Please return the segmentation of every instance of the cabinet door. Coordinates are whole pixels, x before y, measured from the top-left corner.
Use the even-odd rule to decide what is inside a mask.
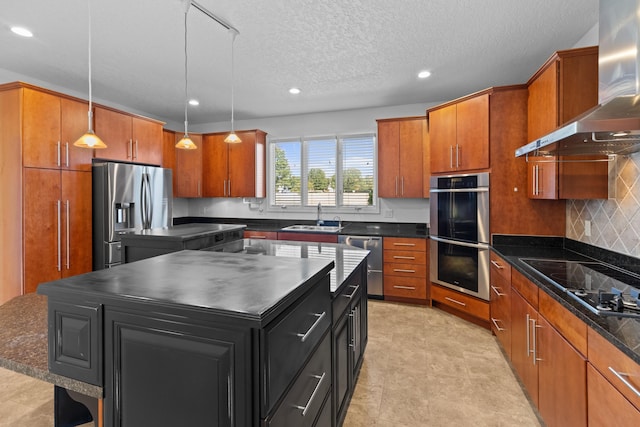
[[[24,245],[24,293],[34,292],[40,283],[61,278],[62,260],[62,204],[60,198],[60,170],[23,168],[24,190],[24,217],[23,221]]]
[[[532,199],[548,199],[553,200],[558,199],[558,176],[557,172],[558,168],[557,157],[529,157],[527,164],[528,172],[527,176],[528,196]]]
[[[421,198],[423,195],[423,169],[422,165],[423,155],[423,138],[426,131],[426,119],[417,119],[413,120],[404,120],[399,122],[399,172],[400,180],[399,193],[401,197],[410,198]]]
[[[62,247],[63,261],[62,276],[67,277],[92,271],[92,183],[91,172],[73,171],[62,171],[61,176],[62,188],[63,222],[62,226],[63,232]]]
[[[61,164],[64,169],[87,171],[91,171],[91,162],[94,154],[94,150],[85,148],[76,147],[72,144],[88,130],[88,103],[61,98],[61,142],[63,151]]]
[[[457,167],[457,170],[470,170],[485,169],[489,168],[489,95],[485,94],[461,102],[457,104],[456,132],[457,132],[456,146],[454,150],[454,163]]]
[[[537,343],[535,356],[539,367],[539,392],[538,409],[547,426],[552,427],[587,427],[587,400],[586,361],[543,317],[539,315],[536,331]]]
[[[132,125],[132,156],[134,161],[144,163],[159,165],[162,163],[162,156],[163,152],[162,147],[163,140],[162,129],[162,124],[136,117],[131,117]]]
[[[256,132],[238,132],[238,136],[242,139],[242,143],[236,144],[228,144],[229,155],[228,164],[228,187],[227,192],[230,197],[256,197],[256,144],[258,143]]]
[[[95,107],[95,132],[103,141],[108,147],[100,150],[96,153],[96,157],[106,159],[126,161],[132,161],[133,146],[132,135],[132,125],[131,116],[114,111],[99,107]]]
[[[60,128],[61,113],[59,97],[47,93],[25,88],[23,92],[23,166],[46,168],[59,168],[62,160]]]
[[[142,426],[174,426],[185,425],[185,414],[188,414],[188,425],[214,425],[218,426],[249,425],[249,409],[245,404],[251,399],[246,386],[251,381],[246,374],[248,356],[245,350],[246,334],[232,330],[226,331],[159,319],[122,313],[106,312],[105,317],[105,388],[109,394],[105,400],[105,425]]]
[[[382,198],[391,198],[399,196],[399,178],[398,174],[399,168],[399,151],[400,125],[398,121],[380,121],[378,124],[378,196]]]
[[[452,105],[429,112],[430,165],[431,173],[435,173],[448,172],[454,170],[454,160],[453,153],[456,143],[457,136],[456,121],[457,114],[456,105]]]
[[[350,342],[350,311],[347,311],[337,322],[333,329],[333,394],[336,425],[339,425],[346,415],[350,393],[349,392],[352,386],[352,362]]]
[[[533,328],[538,317],[537,311],[526,302],[518,292],[512,289],[511,298],[512,349],[511,360],[514,368],[525,387],[533,403],[538,407],[538,364],[534,364],[532,359],[533,349]]]
[[[202,166],[203,170],[203,197],[228,197],[228,152],[229,154],[228,144],[224,142],[225,134],[211,134],[203,136],[203,142],[202,146],[203,156]],[[245,144],[244,137],[243,142],[237,145]]]
[[[198,148],[194,150],[190,150],[176,149],[176,167],[174,171],[175,178],[174,181],[174,197],[178,197],[193,198],[202,197],[202,170],[203,152],[202,135],[190,134],[192,141],[196,144]],[[176,142],[183,137],[183,133],[176,133]]]
[[[528,87],[528,141],[532,141],[537,139],[554,130],[558,125],[558,62],[555,61],[539,75]]]

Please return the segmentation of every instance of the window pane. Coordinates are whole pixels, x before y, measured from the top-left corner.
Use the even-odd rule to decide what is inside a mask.
[[[273,157],[272,157],[274,168],[274,185],[273,192],[275,205],[301,205],[301,194],[300,190],[301,182],[301,145],[300,141],[287,141],[285,142],[278,142],[273,144]]]
[[[322,139],[305,140],[307,151],[307,170],[306,174],[307,178],[308,198],[307,205],[315,206],[319,203],[325,206],[336,206],[336,160],[337,146],[335,138],[324,138]]]
[[[343,186],[343,205],[348,206],[368,206],[373,205],[374,179],[374,135],[362,135],[364,136],[348,137],[342,138],[342,160],[343,168],[342,172]]]

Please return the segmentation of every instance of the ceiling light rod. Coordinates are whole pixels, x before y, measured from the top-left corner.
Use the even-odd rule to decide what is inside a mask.
[[[235,33],[239,34],[239,31],[234,27],[222,19],[218,17],[211,12],[203,6],[196,2],[197,1],[190,0],[190,4],[192,5],[206,15],[228,30],[234,31]]]

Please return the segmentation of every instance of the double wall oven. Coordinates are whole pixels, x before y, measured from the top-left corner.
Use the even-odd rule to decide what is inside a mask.
[[[430,230],[431,248],[430,278],[432,282],[484,300],[489,300],[489,267],[490,263],[489,246],[489,173],[438,176],[432,176],[430,180]]]

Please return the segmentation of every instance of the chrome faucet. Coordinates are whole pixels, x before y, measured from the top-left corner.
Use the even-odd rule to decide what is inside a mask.
[[[318,203],[317,208],[317,221],[316,225],[322,225],[323,221],[321,219],[322,208],[321,203]]]

